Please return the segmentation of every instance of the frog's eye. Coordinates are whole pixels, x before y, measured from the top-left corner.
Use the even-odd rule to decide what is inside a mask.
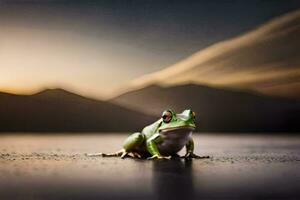
[[[162,115],[162,118],[165,123],[169,123],[171,121],[172,117],[172,113],[169,111],[164,111]]]
[[[192,115],[195,120],[196,117],[196,113],[194,112],[192,112]]]

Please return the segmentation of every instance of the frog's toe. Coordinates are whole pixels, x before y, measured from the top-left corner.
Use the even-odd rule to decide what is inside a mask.
[[[191,154],[192,153],[187,153],[183,156],[180,157],[182,158],[189,158]]]
[[[103,157],[107,155],[107,154],[102,153],[98,153],[92,154],[85,153],[85,156],[91,157],[95,157],[102,156]]]
[[[211,157],[207,156],[199,156],[193,153],[187,153],[186,155],[181,158],[189,159],[193,159],[191,158],[198,159],[206,159]]]
[[[158,156],[157,155],[153,155],[153,156],[146,158],[149,160],[157,159]]]
[[[191,156],[191,158],[200,159],[206,159],[211,157],[207,156],[199,156],[194,154],[194,155]]]
[[[142,157],[139,153],[135,152],[132,153],[134,158],[137,158],[141,159]]]
[[[163,156],[155,155],[146,159],[149,159],[147,160],[158,159],[163,159],[170,160],[171,158],[171,156]]]
[[[107,157],[111,157],[118,156],[116,154],[104,153],[96,153],[98,154],[94,154],[91,156],[96,156]]]
[[[163,156],[159,158],[161,159],[165,159],[170,160],[171,158],[171,156]]]
[[[211,157],[209,156],[199,156],[201,160],[202,159],[207,159]]]
[[[125,151],[121,154],[121,158],[124,159],[128,154],[129,153]]]

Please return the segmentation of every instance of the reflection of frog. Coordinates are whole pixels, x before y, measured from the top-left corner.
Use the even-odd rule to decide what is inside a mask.
[[[147,157],[150,159],[170,159],[173,155],[175,156],[185,145],[186,151],[185,158],[209,158],[207,157],[202,157],[198,156],[193,153],[194,149],[194,143],[192,137],[192,132],[196,129],[195,122],[195,113],[190,110],[184,110],[182,113],[178,114],[170,110],[163,111],[163,113],[161,118],[152,124],[147,126],[143,129],[141,133],[137,132],[130,135],[124,142],[123,149],[115,153],[111,154],[105,154],[101,153],[97,155],[108,156],[120,156],[123,158],[128,155],[132,155],[139,158],[143,157]]]
[[[180,159],[175,158],[167,162],[162,162],[158,161],[153,163],[152,168],[152,185],[153,193],[154,197],[152,199],[166,200],[170,199],[186,199],[191,200],[202,199],[196,197],[196,193],[193,179],[195,171],[193,169],[193,159],[187,159],[183,161]]]

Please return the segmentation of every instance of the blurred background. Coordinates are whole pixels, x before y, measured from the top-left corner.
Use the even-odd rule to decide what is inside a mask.
[[[178,199],[299,199],[300,151],[300,0],[294,0],[196,0],[44,0],[0,0],[0,200],[35,200],[128,199],[133,200]],[[165,109],[171,109],[178,113],[185,109],[196,111],[195,154],[211,158],[188,160],[176,158],[166,161],[93,157],[87,155],[101,152],[110,153],[119,150],[127,136],[156,121]],[[185,154],[184,147],[178,154]]]
[[[198,131],[231,132],[296,132],[300,130],[300,25],[300,4],[298,0],[274,1],[255,0],[251,1],[136,1],[48,0],[0,0],[0,131],[53,132],[79,132],[136,131],[160,117],[162,111],[169,108],[179,112],[187,108],[193,109],[197,114]]]

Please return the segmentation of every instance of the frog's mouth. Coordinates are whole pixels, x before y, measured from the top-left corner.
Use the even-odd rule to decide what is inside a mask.
[[[194,131],[195,129],[195,127],[191,126],[179,126],[181,127],[168,128],[161,130],[158,131],[162,133],[172,132],[180,130],[185,131],[185,130],[188,131]]]

